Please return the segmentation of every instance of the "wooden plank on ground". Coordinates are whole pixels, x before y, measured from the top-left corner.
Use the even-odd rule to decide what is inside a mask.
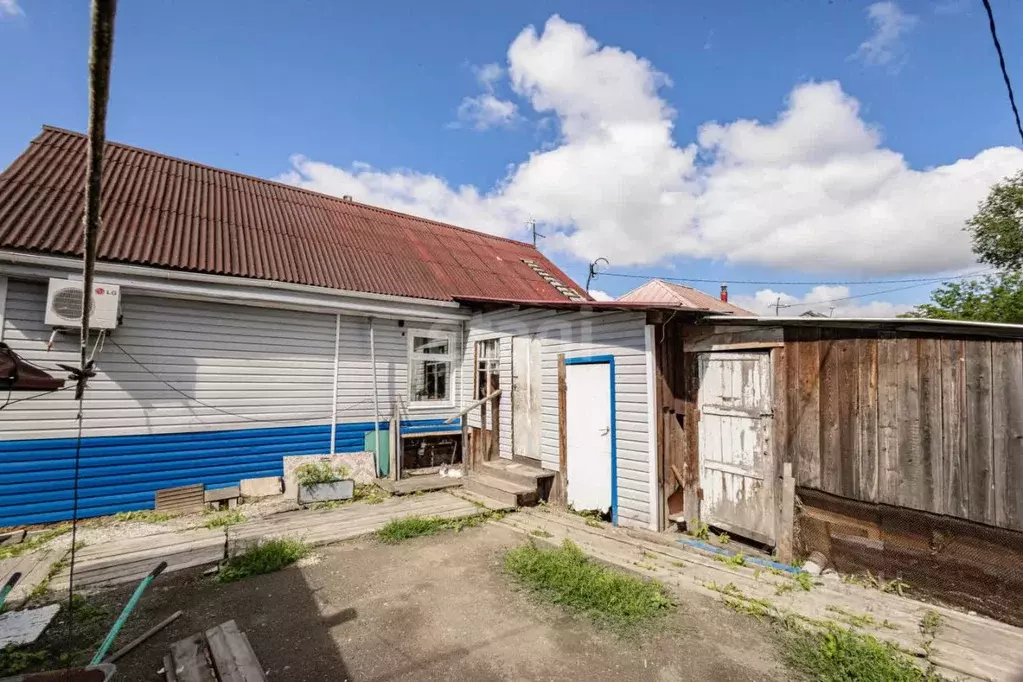
[[[968,466],[966,442],[965,371],[965,341],[953,339],[941,340],[942,423],[943,501],[943,513],[963,518],[968,518],[969,501]]]
[[[820,418],[819,441],[820,463],[820,489],[836,494],[841,494],[841,462],[844,454],[841,450],[839,434],[839,393],[845,389],[839,385],[839,343],[836,339],[837,333],[835,329],[822,329],[819,345],[820,379],[819,384]]]
[[[967,455],[969,466],[968,476],[969,494],[969,519],[983,523],[995,523],[993,484],[994,479],[993,464],[991,341],[973,339],[965,343],[966,372]]]
[[[180,682],[217,682],[215,677],[206,659],[204,642],[201,634],[197,633],[171,645],[171,658],[173,662],[176,679]]]
[[[936,513],[944,513],[943,503],[944,497],[943,484],[944,480],[942,436],[942,406],[941,341],[936,338],[920,338],[918,344],[920,437],[919,450],[922,468],[923,484],[923,509]]]
[[[220,625],[209,629],[205,633],[214,667],[221,682],[262,682],[266,679],[261,666],[245,634],[239,630],[234,620],[230,620]]]
[[[888,481],[889,490],[893,497],[892,502],[915,509],[927,508],[920,448],[920,421],[918,338],[901,338],[896,340],[897,367],[896,371],[898,415],[896,424],[898,444],[897,448],[898,456],[895,472],[889,471],[889,475],[895,474]]]
[[[188,513],[201,511],[204,507],[204,485],[200,483],[192,485],[157,490],[155,494],[155,510],[159,512],[176,513]]]
[[[992,341],[992,397],[994,484],[996,524],[1001,527],[1023,530],[1023,452],[1023,341]]]
[[[899,493],[899,477],[898,434],[899,430],[898,375],[898,342],[894,335],[882,333],[878,345],[878,501],[890,504],[897,504]]]
[[[878,361],[878,342],[876,337],[856,339],[857,367],[858,429],[859,477],[858,498],[867,501],[876,501],[878,497],[878,444],[877,435]]]

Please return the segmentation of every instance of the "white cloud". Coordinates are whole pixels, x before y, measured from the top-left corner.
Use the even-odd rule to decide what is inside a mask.
[[[801,297],[768,289],[757,291],[754,296],[732,296],[732,303],[763,316],[774,316],[776,312],[782,316],[797,316],[809,311],[833,317],[894,317],[913,309],[912,305],[896,304],[880,300],[848,299],[852,294],[847,286],[817,286],[805,295]],[[777,311],[775,306],[780,303],[780,307]]]
[[[471,67],[478,83],[485,91],[477,96],[463,98],[457,109],[457,121],[448,125],[457,128],[467,125],[480,132],[495,127],[509,127],[519,120],[518,107],[514,102],[502,99],[495,95],[495,87],[505,74],[504,68],[494,62],[482,65],[475,65]]]
[[[0,0],[0,18],[5,17],[12,17],[23,16],[24,12],[16,0]]]
[[[505,72],[502,66],[496,63],[490,63],[473,67],[472,69],[480,86],[484,88],[487,92],[493,92],[497,82],[503,77]]]
[[[775,121],[708,122],[697,129],[696,142],[683,147],[674,140],[674,113],[658,92],[672,83],[648,61],[619,47],[599,45],[584,29],[554,16],[540,32],[528,26],[508,49],[508,75],[513,89],[541,116],[553,117],[560,135],[553,145],[535,150],[492,187],[452,186],[440,177],[404,169],[382,170],[358,163],[344,169],[296,155],[284,181],[500,235],[525,237],[523,226],[531,216],[543,225],[547,246],[589,261],[604,255],[616,266],[660,263],[676,257],[695,257],[813,271],[846,270],[858,275],[939,272],[972,266],[974,260],[963,225],[993,183],[1023,168],[1023,150],[1010,147],[992,148],[950,164],[922,170],[912,169],[900,153],[884,146],[880,129],[861,118],[859,103],[835,82],[808,82],[795,86]]]
[[[590,289],[589,293],[592,298],[598,301],[611,301],[615,300],[615,297],[602,290]]]
[[[892,0],[872,3],[867,9],[868,17],[873,27],[873,33],[869,39],[860,44],[855,56],[869,66],[884,66],[895,72],[901,67],[903,52],[902,37],[918,23],[918,17],[906,13]]]
[[[492,94],[486,93],[473,97],[464,97],[457,110],[458,122],[469,125],[476,130],[486,130],[493,127],[512,125],[518,118],[518,112],[517,105],[513,102],[500,99]]]

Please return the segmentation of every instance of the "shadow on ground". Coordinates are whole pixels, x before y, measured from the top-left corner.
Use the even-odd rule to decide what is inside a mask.
[[[525,540],[505,527],[491,525],[386,546],[370,538],[322,549],[302,566],[221,586],[197,573],[163,575],[147,592],[118,642],[122,644],[180,608],[184,616],[117,663],[121,680],[163,680],[157,673],[170,643],[233,618],[247,635],[270,680],[382,682],[433,679],[486,680],[582,679],[593,680],[771,680],[786,676],[777,665],[770,629],[702,597],[681,605],[679,611],[645,634],[626,640],[517,590],[500,566],[503,552]],[[113,613],[128,599],[130,587],[95,596]]]

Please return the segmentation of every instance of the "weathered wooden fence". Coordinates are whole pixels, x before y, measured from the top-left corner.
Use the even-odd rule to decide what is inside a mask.
[[[776,410],[784,410],[784,418],[775,421],[782,429],[776,433],[784,457],[794,464],[797,485],[867,502],[875,502],[942,514],[1009,529],[1023,530],[1023,341],[972,337],[818,327],[787,327],[776,373]]]

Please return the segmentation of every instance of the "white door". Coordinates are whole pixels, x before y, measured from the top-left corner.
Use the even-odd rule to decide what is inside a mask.
[[[609,511],[612,505],[612,454],[611,367],[609,363],[567,364],[566,369],[566,404],[567,476],[567,502],[577,510],[592,510]]]
[[[514,454],[540,460],[541,425],[542,420],[541,403],[541,339],[530,336],[518,336],[512,338],[512,450]]]
[[[737,535],[774,545],[775,533],[774,478],[774,460],[771,443],[773,388],[769,351],[754,352],[716,352],[699,354],[699,430],[700,484],[703,491],[701,515],[703,521]]]

